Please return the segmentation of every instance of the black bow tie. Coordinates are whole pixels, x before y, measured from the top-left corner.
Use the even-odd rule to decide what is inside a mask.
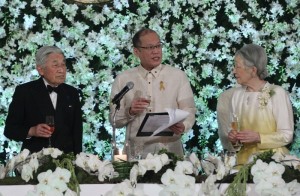
[[[53,91],[57,93],[59,92],[59,87],[53,87],[49,85],[47,85],[47,89],[49,93],[52,93]]]

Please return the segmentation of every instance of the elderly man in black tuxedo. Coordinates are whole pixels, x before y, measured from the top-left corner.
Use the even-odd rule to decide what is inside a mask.
[[[66,153],[73,152],[78,155],[82,150],[82,136],[83,132],[81,104],[79,98],[79,93],[77,89],[64,83],[66,76],[66,63],[64,55],[61,49],[55,46],[44,46],[39,49],[36,54],[36,68],[41,77],[37,80],[33,81],[17,86],[15,90],[6,121],[4,133],[7,138],[23,142],[22,149],[27,149],[34,153],[44,148],[49,147],[49,141],[51,141],[51,147],[58,148]],[[45,118],[50,115],[54,116],[55,128],[53,134],[50,130],[50,126],[45,123]]]

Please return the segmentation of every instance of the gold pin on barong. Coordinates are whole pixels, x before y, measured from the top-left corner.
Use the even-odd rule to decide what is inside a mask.
[[[163,81],[160,81],[160,91],[165,90],[164,84]]]

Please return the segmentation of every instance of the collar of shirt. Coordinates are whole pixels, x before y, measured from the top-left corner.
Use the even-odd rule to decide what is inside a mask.
[[[57,97],[57,93],[53,91],[49,94],[49,95],[54,108],[55,109],[56,109]],[[43,78],[44,83],[47,89],[47,85],[51,85]]]
[[[47,85],[48,85],[52,86],[43,78],[44,83],[47,89]],[[55,93],[57,92],[53,91],[49,94]],[[56,87],[57,87],[57,86],[56,85]]]
[[[147,75],[150,73],[148,72],[152,72],[151,73],[154,77],[154,78],[158,77],[158,74],[159,76],[161,70],[163,69],[163,65],[161,63],[160,65],[156,67],[150,71],[147,70],[145,69],[140,65],[138,68],[138,70],[143,77],[143,78],[147,78]]]

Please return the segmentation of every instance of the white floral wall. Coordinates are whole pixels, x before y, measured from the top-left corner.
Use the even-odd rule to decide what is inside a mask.
[[[38,74],[35,70],[35,61],[34,56],[37,49],[44,45],[57,45],[64,51],[67,58],[68,74],[66,82],[81,89],[84,115],[84,151],[97,154],[105,158],[109,158],[110,150],[110,141],[112,128],[108,121],[109,105],[109,93],[114,77],[121,71],[137,65],[138,61],[132,54],[131,38],[136,31],[144,26],[152,28],[158,32],[164,42],[164,62],[180,68],[188,75],[194,91],[197,108],[196,123],[190,133],[183,136],[183,141],[187,150],[203,154],[209,151],[217,151],[221,149],[217,133],[216,110],[217,98],[222,91],[235,83],[232,73],[233,57],[235,51],[246,43],[256,43],[266,48],[269,59],[268,67],[270,74],[269,81],[283,86],[290,94],[295,116],[295,139],[290,148],[294,154],[300,155],[300,129],[299,125],[300,105],[300,79],[299,75],[300,67],[300,43],[299,39],[300,31],[300,2],[296,0],[282,0],[278,1],[262,0],[246,0],[242,1],[228,0],[155,0],[144,1],[132,0],[115,0],[105,5],[101,4],[74,4],[70,1],[56,0],[34,0],[30,1],[14,0],[0,0],[0,156],[0,160],[5,160],[15,152],[19,151],[20,143],[8,140],[3,134],[7,112],[15,87],[20,84],[38,78]],[[124,139],[124,129],[117,131],[117,139],[121,147]]]

